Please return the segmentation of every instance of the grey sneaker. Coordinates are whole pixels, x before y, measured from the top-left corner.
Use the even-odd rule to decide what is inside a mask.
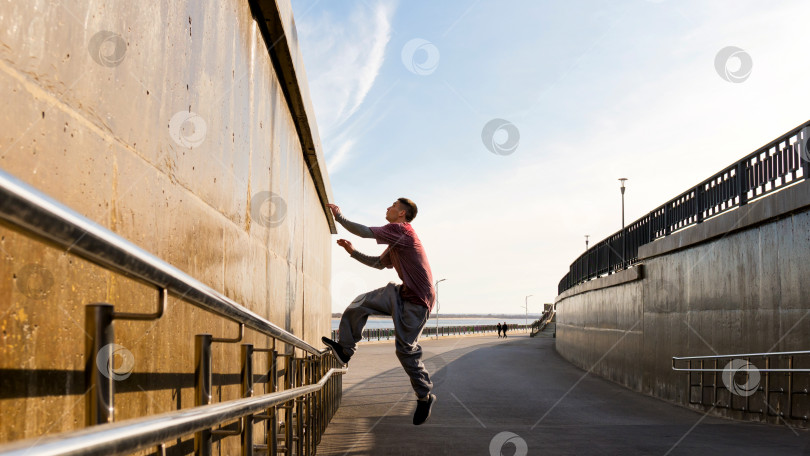
[[[417,400],[417,407],[413,417],[413,425],[421,425],[429,419],[431,412],[433,406],[437,399],[436,395],[430,393],[428,401]]]
[[[350,355],[346,355],[342,347],[336,342],[324,336],[321,341],[330,348],[334,356],[345,365],[348,364],[351,357]]]

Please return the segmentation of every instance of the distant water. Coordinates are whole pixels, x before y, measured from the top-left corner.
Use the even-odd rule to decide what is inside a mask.
[[[509,324],[524,324],[527,320],[525,319],[515,319],[477,318],[443,318],[440,316],[438,320],[438,326],[483,325],[496,325],[505,321]],[[365,328],[372,329],[389,328],[393,328],[393,324],[389,316],[388,318],[369,318]],[[332,318],[332,330],[338,329],[340,319]],[[434,315],[427,324],[434,328],[436,324],[436,319]],[[528,324],[530,324],[538,317],[529,317]]]

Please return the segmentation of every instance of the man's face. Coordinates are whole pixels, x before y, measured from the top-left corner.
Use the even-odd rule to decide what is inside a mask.
[[[400,213],[405,210],[401,208],[399,201],[394,201],[394,203],[387,209],[386,214],[386,220],[390,223],[397,221],[400,216]]]

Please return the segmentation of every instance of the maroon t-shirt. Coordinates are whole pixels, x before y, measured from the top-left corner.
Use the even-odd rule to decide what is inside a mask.
[[[423,246],[409,222],[404,223],[390,223],[381,227],[370,227],[378,244],[387,244],[388,246],[380,258],[381,264],[387,268],[393,267],[403,282],[400,292],[401,297],[405,300],[432,309],[435,299],[432,274]]]

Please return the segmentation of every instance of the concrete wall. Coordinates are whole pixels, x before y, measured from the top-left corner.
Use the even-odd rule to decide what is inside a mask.
[[[284,27],[285,38],[271,54],[248,0],[103,2],[33,0],[0,3],[0,89],[4,106],[0,113],[0,167],[314,345],[330,330],[330,232],[334,225],[323,205],[330,194],[288,1],[256,3]],[[84,305],[95,302],[113,303],[120,312],[151,312],[157,302],[157,292],[148,286],[109,272],[6,226],[0,226],[0,443],[84,427]],[[237,326],[171,296],[166,316],[156,322],[116,321],[116,342],[132,352],[136,364],[131,377],[116,383],[116,420],[193,406],[194,334],[234,337]],[[239,398],[239,344],[214,344],[215,401]],[[244,341],[265,348],[270,341],[248,330]],[[233,455],[239,438],[225,438],[221,452]],[[256,356],[256,371],[268,368],[262,356]]]
[[[557,299],[557,351],[575,365],[640,392],[688,406],[687,374],[671,370],[671,357],[800,350],[810,350],[810,334],[807,330],[810,313],[810,264],[810,183],[804,182],[744,207],[671,235],[665,242],[657,241],[640,250],[641,266],[622,273],[626,277],[596,279],[564,293]],[[758,415],[715,409],[711,413],[741,419],[761,420]],[[808,397],[794,398],[795,414],[808,414]],[[808,375],[798,375],[793,386],[794,391],[808,388]],[[785,376],[773,375],[771,388],[788,388]],[[762,408],[763,392],[750,397],[752,410]],[[727,401],[729,393],[718,378],[720,400]],[[788,408],[783,397],[773,407],[784,411]],[[797,361],[797,367],[808,367],[806,357]],[[693,400],[699,398],[697,389],[693,389]],[[807,426],[803,420],[795,420],[796,425]]]

